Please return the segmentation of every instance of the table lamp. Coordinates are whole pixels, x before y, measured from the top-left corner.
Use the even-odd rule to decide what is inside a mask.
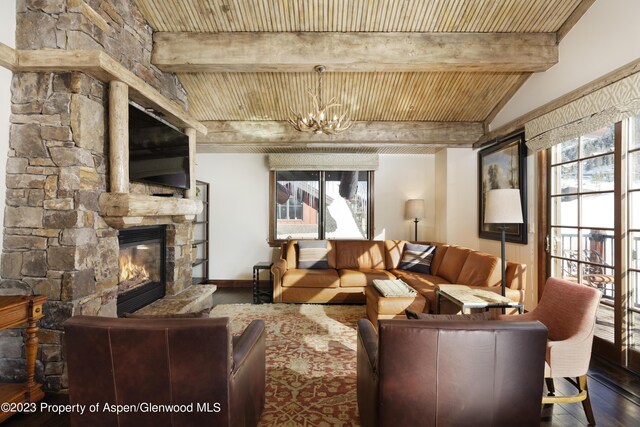
[[[414,240],[417,241],[418,239],[418,230],[417,228],[419,220],[424,218],[425,214],[425,204],[423,199],[411,199],[406,202],[405,211],[405,219],[414,219]]]
[[[502,296],[506,296],[506,271],[505,250],[506,224],[518,224],[523,223],[523,219],[520,193],[519,189],[496,189],[490,190],[486,193],[486,201],[484,217],[484,223],[500,224],[501,234],[501,243],[502,289]]]

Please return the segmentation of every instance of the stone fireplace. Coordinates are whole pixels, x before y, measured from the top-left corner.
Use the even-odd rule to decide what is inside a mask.
[[[136,311],[165,296],[166,292],[166,276],[165,272],[166,264],[165,259],[166,255],[166,231],[164,226],[154,226],[120,230],[119,236],[119,254],[118,258],[119,270],[119,277],[116,307],[118,316]]]
[[[67,387],[62,325],[69,317],[77,315],[117,316],[121,311],[118,301],[131,293],[146,294],[153,285],[142,283],[143,290],[136,290],[131,281],[122,286],[119,259],[122,251],[136,261],[145,260],[145,242],[131,247],[127,240],[131,230],[153,228],[163,229],[164,249],[162,274],[156,272],[157,264],[152,264],[147,272],[151,283],[164,282],[162,291],[170,298],[191,286],[191,275],[193,228],[189,212],[176,214],[175,206],[190,203],[182,190],[134,183],[122,178],[122,188],[114,188],[111,139],[118,128],[110,129],[109,107],[113,88],[103,77],[77,71],[59,71],[14,72],[12,83],[10,146],[6,170],[7,182],[0,289],[3,294],[40,294],[48,297],[40,323],[37,380],[44,383],[45,390],[56,391]],[[133,76],[129,81],[146,85],[144,93],[160,98],[170,107],[186,107],[186,95],[176,75],[162,72],[151,64],[152,31],[132,0],[110,1],[94,0],[83,2],[61,0],[54,2],[18,1],[16,45],[17,50],[49,49],[53,52],[80,50],[103,53]],[[0,357],[0,381],[23,381],[25,377],[20,329],[0,332],[5,357]],[[139,208],[153,210],[152,216],[141,213]],[[162,192],[170,197],[152,197]],[[140,91],[130,94],[140,98]]]

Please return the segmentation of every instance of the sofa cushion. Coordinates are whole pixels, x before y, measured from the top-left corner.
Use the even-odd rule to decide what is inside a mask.
[[[450,246],[445,253],[438,270],[437,275],[445,279],[451,283],[457,283],[458,277],[467,258],[472,251],[470,249],[454,246]]]
[[[340,287],[361,287],[372,286],[372,281],[375,279],[395,279],[396,277],[391,273],[386,270],[370,269],[340,269],[338,271],[340,279]]]
[[[499,259],[495,256],[479,252],[471,252],[468,256],[463,266],[457,279],[457,283],[472,286],[490,287],[499,284],[501,280],[500,267]]]
[[[391,272],[395,274],[405,282],[428,299],[432,304],[435,300],[434,295],[437,285],[444,284],[449,284],[449,282],[445,279],[438,276],[430,275],[426,275],[419,273],[411,272],[403,270],[391,270]]]
[[[297,267],[300,269],[328,269],[327,250],[327,240],[319,240],[317,241],[298,241],[298,260]]]
[[[321,270],[305,269],[289,269],[284,275],[282,279],[282,287],[289,287],[322,288],[326,287],[337,288],[340,284],[340,279],[336,270],[332,269]]]
[[[439,275],[439,268],[446,253],[449,247],[448,245],[435,244],[436,248],[432,261],[431,266],[431,275]]]
[[[384,240],[385,253],[386,269],[389,270],[397,268],[403,253],[404,245],[408,242],[404,240]]]
[[[384,252],[384,241],[369,241],[365,240],[359,241],[344,241],[340,240],[334,242],[336,249],[336,269],[368,269],[385,270],[386,266]]]
[[[398,269],[412,271],[427,274],[431,274],[430,268],[436,247],[431,245],[426,245],[407,243],[404,246],[402,257],[398,265]]]

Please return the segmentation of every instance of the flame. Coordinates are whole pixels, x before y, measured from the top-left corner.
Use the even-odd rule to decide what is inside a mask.
[[[119,266],[120,270],[119,277],[119,281],[122,282],[134,278],[139,278],[143,280],[149,279],[149,275],[146,270],[144,266],[140,266],[133,263],[131,255],[121,255],[119,258]]]

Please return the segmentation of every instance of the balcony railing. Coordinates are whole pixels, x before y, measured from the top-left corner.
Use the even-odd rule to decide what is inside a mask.
[[[615,285],[613,272],[614,264],[614,236],[601,233],[594,233],[582,235],[583,243],[582,248],[579,244],[580,235],[576,233],[563,233],[555,243],[559,245],[560,251],[554,251],[554,257],[560,264],[560,271],[555,273],[561,273],[563,278],[578,281],[584,284],[598,288],[603,294],[603,300],[613,301]],[[632,237],[630,256],[632,260],[637,260],[640,255],[640,237]],[[640,288],[630,290],[634,308],[640,310]]]

